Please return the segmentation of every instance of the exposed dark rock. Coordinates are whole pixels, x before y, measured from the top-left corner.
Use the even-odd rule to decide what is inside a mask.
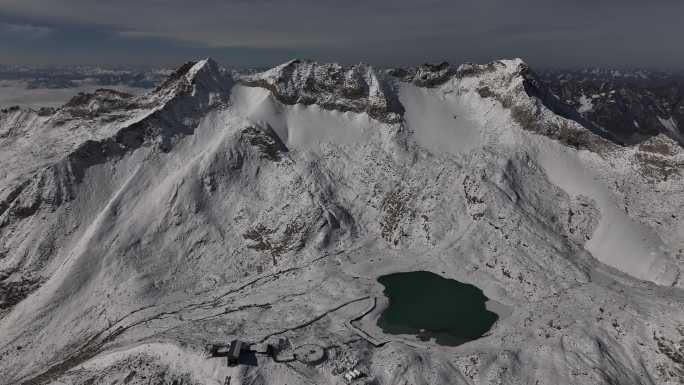
[[[242,138],[247,140],[252,145],[258,148],[266,159],[273,161],[279,161],[288,152],[287,148],[270,126],[266,126],[265,128],[255,127],[249,127],[242,130]]]
[[[561,101],[577,109],[586,120],[609,133],[618,144],[631,145],[639,143],[661,133],[684,145],[684,74],[664,73],[644,71],[626,72],[603,70],[587,70],[565,71],[541,71],[541,77],[548,88]]]
[[[156,93],[172,84],[179,79],[187,74],[188,72],[197,62],[191,61],[185,63],[181,66],[174,72],[160,85],[155,89]]]
[[[42,283],[41,279],[37,278],[28,278],[24,277],[19,280],[6,281],[1,271],[0,274],[0,316],[3,311],[11,308],[20,302],[39,287]]]
[[[108,113],[117,110],[128,110],[138,107],[134,100],[134,96],[126,93],[108,89],[99,89],[92,93],[80,93],[74,97],[62,107],[63,111],[68,113],[73,117],[93,117],[102,114]]]
[[[445,83],[455,72],[448,62],[444,62],[437,64],[431,64],[427,63],[422,65],[417,68],[413,81],[415,85],[426,87],[434,87]]]
[[[261,87],[269,89],[279,101],[285,104],[303,104],[307,105],[316,104],[325,109],[342,111],[365,112],[374,118],[383,121],[393,123],[399,122],[404,111],[390,84],[371,68],[363,64],[350,67],[344,67],[338,64],[320,64],[315,62],[299,60],[294,60],[266,72],[241,78],[241,83],[248,86]]]

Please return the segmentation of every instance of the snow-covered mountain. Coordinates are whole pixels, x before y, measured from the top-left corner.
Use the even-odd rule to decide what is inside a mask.
[[[79,96],[58,110],[5,109],[0,114],[0,384],[344,384],[343,373],[356,367],[366,374],[358,383],[379,384],[617,384],[680,384],[684,379],[684,221],[684,150],[670,135],[656,134],[633,145],[619,142],[558,96],[522,60],[503,60],[484,65],[427,65],[412,69],[380,71],[364,64],[351,67],[295,60],[261,73],[241,75],[221,68],[210,59],[183,65],[155,90],[141,97],[105,90]],[[426,270],[478,286],[495,303],[500,319],[485,337],[454,348],[381,332],[366,309],[386,305],[377,277],[388,272]],[[285,337],[289,346],[322,345],[328,359],[321,365],[260,359],[257,366],[227,367],[224,360],[209,358],[206,346],[237,338],[255,344],[276,337]]]

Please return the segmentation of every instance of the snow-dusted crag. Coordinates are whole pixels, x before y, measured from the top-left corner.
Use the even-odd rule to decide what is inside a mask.
[[[381,71],[365,65],[350,67],[296,60],[259,74],[237,75],[208,60],[184,64],[154,91],[140,97],[106,90],[80,95],[56,111],[11,108],[0,114],[0,384],[125,384],[344,383],[344,374],[354,369],[366,375],[357,382],[372,384],[462,384],[521,383],[558,384],[678,384],[684,382],[684,260],[684,149],[667,135],[657,135],[630,147],[616,140],[601,125],[587,124],[581,111],[557,97],[522,60],[503,60],[484,65],[425,65],[414,69]],[[427,270],[481,287],[501,317],[487,336],[457,347],[441,346],[409,336],[384,335],[374,322],[385,303],[378,277],[389,272]],[[211,359],[207,346],[236,338],[254,344],[281,337],[282,359],[300,347],[316,344],[326,352],[322,363],[280,362],[259,355],[256,366],[227,367],[223,359]]]
[[[321,64],[314,62],[298,60],[294,60],[265,72],[242,78],[241,83],[248,86],[262,87],[270,90],[275,98],[282,103],[290,105],[295,104],[310,105],[314,104],[328,110],[350,111],[359,113],[364,112],[376,119],[390,123],[398,122],[403,112],[401,105],[397,100],[391,83],[382,81],[381,75],[370,67],[362,64],[348,68],[344,68],[338,64]]]

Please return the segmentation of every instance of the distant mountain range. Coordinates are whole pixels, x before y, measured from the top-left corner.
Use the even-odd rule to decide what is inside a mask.
[[[579,113],[596,127],[604,130],[618,142],[624,144],[634,144],[661,133],[684,145],[684,73],[640,70],[632,71],[600,69],[568,70],[543,70],[538,72],[541,78],[561,101],[570,105],[577,109]]]
[[[169,75],[172,71],[165,69],[129,68],[109,69],[97,67],[83,66],[45,67],[15,66],[0,65],[0,80],[25,80],[27,89],[49,89],[76,88],[85,83],[105,87],[119,85],[140,88],[153,88]]]
[[[662,133],[683,144],[684,141],[684,72],[645,70],[625,70],[598,68],[581,69],[537,69],[538,80],[543,82],[551,93],[557,96],[560,102],[575,109],[595,131],[620,144],[635,144],[658,134]],[[30,90],[62,90],[75,89],[79,91],[87,91],[99,87],[103,88],[124,86],[133,89],[152,89],[163,82],[173,70],[158,68],[126,68],[110,69],[86,66],[41,67],[0,65],[0,81],[21,81],[17,86]],[[253,73],[259,69],[241,69],[234,72]],[[391,70],[397,73],[406,70]],[[0,108],[3,100],[0,96]]]

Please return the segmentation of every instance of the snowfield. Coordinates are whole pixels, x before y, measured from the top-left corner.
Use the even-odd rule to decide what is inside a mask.
[[[684,382],[684,179],[684,149],[662,134],[635,146],[619,146],[581,126],[534,93],[534,76],[522,60],[503,60],[484,65],[426,66],[404,72],[380,71],[365,65],[350,67],[296,60],[259,74],[239,76],[208,59],[184,65],[158,89],[138,97],[103,91],[80,97],[51,113],[9,108],[0,113],[0,384],[345,384],[344,374],[354,369],[366,374],[354,384],[680,384]],[[408,336],[385,335],[375,322],[387,304],[378,276],[420,269],[478,286],[492,300],[486,306],[501,316],[490,332],[480,339],[452,348]],[[258,354],[250,365],[227,366],[224,358],[212,358],[208,346],[237,339],[251,344],[280,340],[277,359]],[[325,361],[314,364],[297,361],[293,350],[310,343],[324,348]]]

